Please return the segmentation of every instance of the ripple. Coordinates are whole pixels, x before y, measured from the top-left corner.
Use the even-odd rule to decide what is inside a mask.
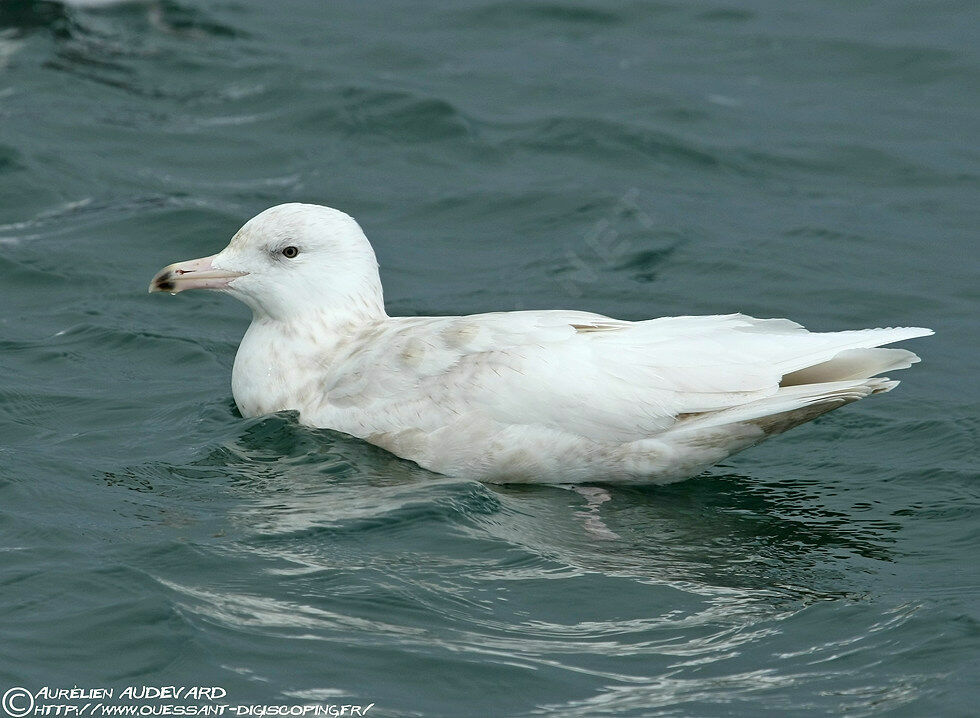
[[[556,23],[566,23],[576,25],[610,26],[620,23],[622,19],[619,14],[608,10],[568,3],[548,2],[520,2],[506,1],[487,4],[480,8],[467,12],[467,21],[479,27],[509,28],[518,27],[522,28],[529,24],[552,25]]]
[[[0,172],[9,172],[24,169],[23,165],[19,162],[19,153],[15,148],[5,145],[0,145]]]
[[[467,136],[473,132],[471,124],[461,112],[448,101],[437,98],[417,96],[411,93],[350,86],[329,89],[321,98],[322,109],[292,121],[299,130],[335,130],[348,135],[385,137],[403,142],[420,141],[436,141]]]
[[[352,630],[367,636],[375,634],[382,638],[386,636],[398,636],[404,637],[424,635],[424,631],[416,630],[390,623],[363,620],[355,617],[269,597],[241,594],[220,593],[182,585],[167,580],[159,579],[162,585],[178,594],[181,598],[178,604],[184,609],[236,629],[257,628],[268,634],[283,632],[293,636],[295,629],[340,630]]]
[[[232,26],[213,20],[207,12],[184,4],[167,0],[153,2],[107,3],[104,7],[68,8],[56,3],[33,3],[34,6],[49,6],[58,8],[58,15],[38,24],[51,28],[55,44],[53,56],[44,63],[46,68],[77,77],[147,99],[187,96],[188,91],[182,86],[156,84],[149,80],[147,61],[159,62],[161,55],[173,61],[167,43],[179,43],[183,49],[182,65],[185,69],[200,60],[200,53],[187,50],[187,42],[230,42],[247,39],[248,34]]]
[[[55,2],[23,2],[16,1],[0,3],[0,28],[15,28],[18,37],[40,30],[46,30],[56,36],[63,37],[70,34],[72,25],[69,12],[62,4]]]
[[[205,40],[211,38],[249,38],[250,34],[241,29],[214,20],[206,11],[194,6],[169,0],[163,0],[154,3],[149,10],[148,19],[156,29],[176,35],[198,40]]]
[[[894,153],[863,145],[829,146],[804,146],[797,149],[779,153],[751,151],[740,152],[743,158],[749,162],[776,172],[792,169],[808,173],[819,173],[836,177],[850,177],[882,186],[949,186],[974,183],[978,177],[957,172],[945,172],[937,170]]]
[[[739,23],[751,20],[756,17],[756,13],[751,11],[733,7],[722,7],[703,12],[698,15],[698,19],[711,22],[722,22]]]
[[[585,117],[552,117],[506,127],[509,136],[501,144],[504,149],[522,148],[555,153],[577,153],[603,161],[627,162],[631,164],[645,164],[652,160],[671,165],[709,169],[726,168],[742,171],[740,167],[719,154],[701,147],[692,140],[682,139],[669,133],[609,120]]]

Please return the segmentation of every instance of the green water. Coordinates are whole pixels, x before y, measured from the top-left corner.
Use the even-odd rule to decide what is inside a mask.
[[[5,0],[0,2],[0,688],[220,685],[236,703],[375,703],[375,716],[971,716],[980,700],[977,441],[978,14],[974,2],[342,2],[142,2],[94,8]],[[299,427],[289,415],[243,421],[230,398],[230,366],[249,315],[242,305],[207,292],[148,297],[146,283],[163,264],[216,252],[248,217],[286,200],[325,203],[357,216],[378,251],[390,314],[434,314],[565,306],[629,318],[734,311],[791,318],[819,330],[895,325],[931,326],[937,335],[908,344],[923,356],[895,392],[847,407],[733,459],[700,478],[665,488],[609,489],[603,503],[561,488],[492,486],[441,478],[343,435]]]

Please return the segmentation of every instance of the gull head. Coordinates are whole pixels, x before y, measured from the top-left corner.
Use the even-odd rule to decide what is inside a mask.
[[[148,291],[177,293],[187,289],[203,288],[227,292],[247,304],[256,318],[287,321],[313,313],[343,319],[384,317],[383,299],[376,257],[370,244],[356,221],[341,211],[318,205],[289,203],[267,209],[250,220],[234,235],[227,247],[215,255],[173,264],[160,271],[152,280]]]

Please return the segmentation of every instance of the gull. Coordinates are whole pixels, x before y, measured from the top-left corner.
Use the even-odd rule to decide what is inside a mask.
[[[740,314],[666,317],[630,322],[588,312],[559,310],[497,312],[464,316],[388,317],[375,252],[355,219],[338,210],[318,205],[291,203],[269,208],[246,223],[219,254],[166,266],[152,280],[149,291],[175,293],[194,288],[226,292],[250,306],[253,317],[235,356],[231,391],[243,417],[295,410],[301,424],[345,432],[439,474],[495,482],[660,484],[695,476],[728,456],[843,405],[893,388],[899,383],[879,375],[920,361],[912,351],[880,346],[933,333],[927,328],[886,328],[814,333],[787,319],[758,319]]]

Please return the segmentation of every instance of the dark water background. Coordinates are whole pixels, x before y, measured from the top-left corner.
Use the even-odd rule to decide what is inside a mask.
[[[972,716],[980,703],[977,440],[978,15],[976,2],[563,2],[153,1],[94,8],[5,0],[0,2],[0,691],[12,686],[219,685],[237,702],[376,702],[373,716]],[[612,488],[602,504],[558,487],[511,488],[440,478],[342,435],[299,427],[288,415],[242,421],[230,400],[230,364],[248,318],[243,306],[217,295],[146,296],[148,279],[165,263],[216,252],[245,219],[271,204],[298,200],[334,205],[356,215],[378,249],[390,313],[438,314],[524,308],[578,307],[626,318],[735,311],[791,318],[820,330],[906,324],[932,326],[938,335],[911,344],[924,358],[897,391],[844,409],[734,459],[701,478],[665,488]]]

